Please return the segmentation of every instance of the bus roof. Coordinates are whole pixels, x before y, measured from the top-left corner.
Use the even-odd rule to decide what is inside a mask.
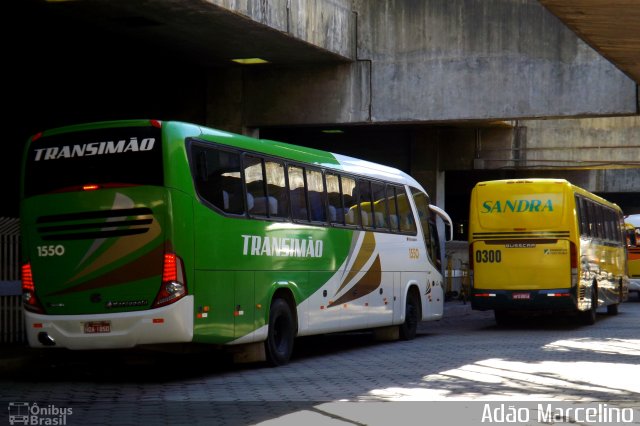
[[[92,130],[102,128],[155,126],[174,131],[182,137],[196,137],[203,140],[261,153],[289,160],[312,164],[326,168],[388,181],[402,185],[406,184],[417,188],[425,192],[424,188],[412,177],[399,169],[360,159],[317,149],[265,139],[260,139],[231,132],[219,130],[196,124],[178,121],[165,121],[146,119],[133,119],[131,120],[117,120],[83,123],[49,129],[32,137],[30,141],[34,141],[41,136],[49,136],[64,133]]]
[[[406,184],[420,189],[425,192],[424,188],[412,177],[401,170],[388,166],[344,155],[288,143],[266,139],[259,139],[200,126],[203,138],[210,141],[230,145],[241,148],[267,154],[286,159],[313,164],[326,168],[357,174],[401,184]]]

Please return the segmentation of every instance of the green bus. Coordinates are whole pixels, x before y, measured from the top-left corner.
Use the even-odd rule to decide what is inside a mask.
[[[436,217],[451,223],[445,212],[429,203],[429,196],[415,180],[399,170],[358,159],[274,141],[256,139],[187,123],[150,120],[124,120],[76,125],[49,130],[30,137],[25,151],[21,189],[21,221],[23,241],[22,283],[28,340],[31,346],[82,349],[118,348],[188,342],[232,346],[237,360],[264,360],[275,366],[289,361],[296,336],[374,328],[381,339],[414,338],[419,320],[436,320],[442,318],[444,298]]]

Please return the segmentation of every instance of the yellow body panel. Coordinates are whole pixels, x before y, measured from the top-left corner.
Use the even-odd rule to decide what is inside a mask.
[[[474,268],[474,288],[479,289],[512,290],[531,290],[569,288],[571,284],[570,255],[569,241],[564,240],[558,240],[552,243],[539,243],[529,242],[525,243],[511,242],[489,243],[482,241],[473,244]],[[490,260],[492,251],[494,260],[499,256],[499,261],[477,262],[484,259]]]

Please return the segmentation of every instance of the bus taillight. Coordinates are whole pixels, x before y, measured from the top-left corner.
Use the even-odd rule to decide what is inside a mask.
[[[30,263],[22,264],[22,285],[24,308],[32,312],[41,313],[44,312],[35,294],[35,286],[31,267]]]
[[[175,302],[183,297],[187,294],[187,289],[182,259],[174,253],[165,253],[164,258],[162,280],[160,289],[153,304],[153,308],[164,306]]]
[[[571,283],[572,287],[577,285],[578,269],[578,261],[577,248],[575,242],[570,242],[570,257],[571,279]]]
[[[100,186],[96,184],[87,184],[82,186],[82,190],[85,191],[92,191],[100,189]]]

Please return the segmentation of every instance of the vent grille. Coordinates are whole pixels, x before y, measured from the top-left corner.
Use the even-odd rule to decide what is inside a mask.
[[[118,237],[142,234],[147,232],[153,221],[151,208],[132,208],[128,209],[105,210],[44,216],[40,216],[37,220],[37,229],[42,240],[77,240]]]

